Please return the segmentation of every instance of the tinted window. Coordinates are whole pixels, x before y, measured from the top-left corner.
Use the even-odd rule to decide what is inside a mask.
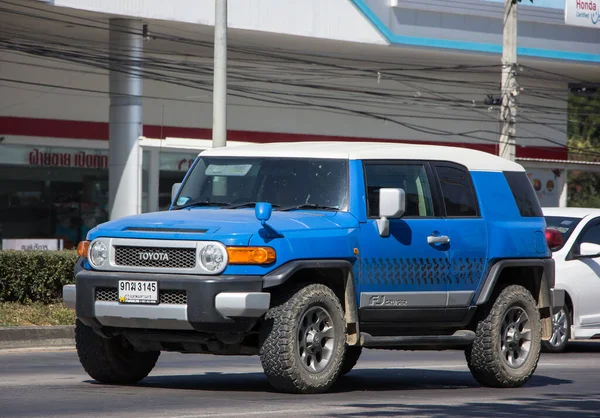
[[[401,188],[405,191],[406,197],[406,210],[404,216],[413,217],[418,217],[433,216],[432,199],[424,165],[390,164],[366,164],[365,168],[367,189],[368,213],[370,217],[379,217],[379,188]]]
[[[581,243],[590,243],[600,245],[600,224],[598,224],[593,226],[586,230],[586,231],[581,238]]]
[[[521,216],[526,217],[542,217],[543,215],[541,207],[534,190],[525,172],[504,172],[505,178],[506,178],[513,195]]]
[[[348,162],[344,160],[277,158],[200,157],[183,186],[180,193],[175,207],[184,205],[189,201],[219,202],[225,205],[262,201],[281,206],[288,206],[306,204],[324,205],[343,210],[347,209],[348,175]]]
[[[462,217],[477,216],[478,214],[476,201],[469,173],[465,170],[448,166],[436,166],[436,170],[439,179],[447,216],[455,216]]]
[[[565,217],[555,216],[546,216],[545,218],[548,229],[553,229],[558,231],[561,233],[562,237],[563,246],[567,241],[572,234],[572,233],[581,220],[580,218]],[[562,246],[551,249],[555,251],[561,250]]]

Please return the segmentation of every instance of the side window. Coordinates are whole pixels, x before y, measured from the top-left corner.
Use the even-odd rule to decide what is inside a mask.
[[[572,252],[576,255],[592,256],[596,257],[600,252],[600,224],[596,223],[585,230],[574,247]]]
[[[543,213],[538,199],[532,185],[525,172],[521,172],[505,171],[504,175],[508,183],[520,213],[521,217],[542,217]]]
[[[365,168],[367,191],[367,209],[369,217],[379,217],[379,188],[401,188],[405,191],[406,197],[406,211],[404,216],[411,217],[426,217],[434,215],[432,200],[429,184],[427,180],[426,171],[423,165],[412,164],[390,163],[388,164],[366,163]]]
[[[446,210],[446,215],[450,217],[469,217],[478,216],[478,212],[475,194],[473,189],[469,172],[465,170],[450,166],[438,165],[435,167],[440,183],[441,190]]]
[[[600,224],[596,224],[585,231],[581,238],[580,242],[583,243],[591,243],[593,244],[600,245]]]

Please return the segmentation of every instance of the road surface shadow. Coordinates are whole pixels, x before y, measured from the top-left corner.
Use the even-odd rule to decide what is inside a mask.
[[[537,417],[552,418],[557,417],[598,418],[600,409],[600,393],[571,395],[555,394],[541,395],[535,398],[519,397],[493,401],[485,400],[478,402],[468,402],[455,405],[437,404],[409,405],[390,405],[390,403],[360,403],[344,404],[345,407],[357,408],[357,412],[335,413],[330,414],[329,417],[343,418],[366,417],[372,416],[383,417],[412,416],[440,418],[477,417],[492,417],[496,418],[507,417]]]
[[[393,391],[466,389],[482,387],[473,378],[469,372],[459,371],[448,371],[412,369],[356,369],[346,376],[340,377],[331,389],[329,393],[343,393],[357,391]],[[142,387],[181,390],[240,392],[275,392],[268,382],[263,373],[205,373],[207,374],[172,376],[150,376],[137,384]],[[573,381],[553,378],[541,375],[536,375],[527,383],[525,387],[544,387],[568,384]]]
[[[355,390],[381,391],[396,390],[450,389],[480,388],[481,386],[472,376],[470,372],[411,369],[358,369],[339,379],[332,388],[332,392],[347,392]],[[563,385],[572,383],[571,380],[553,378],[537,374],[532,377],[524,387],[543,387]]]
[[[569,342],[566,347],[565,353],[600,353],[600,341],[578,341],[574,342]],[[549,352],[544,354],[550,354]]]

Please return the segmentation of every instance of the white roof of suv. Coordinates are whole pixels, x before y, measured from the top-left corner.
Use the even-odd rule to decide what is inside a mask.
[[[227,156],[297,158],[320,158],[362,160],[388,160],[392,159],[413,160],[427,160],[450,161],[464,165],[471,171],[525,171],[521,165],[506,159],[484,152],[460,147],[376,142],[321,142],[297,142],[275,143],[240,145],[211,149],[202,152],[202,156]]]

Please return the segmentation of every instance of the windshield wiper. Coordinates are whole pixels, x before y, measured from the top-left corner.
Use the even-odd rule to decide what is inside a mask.
[[[279,211],[286,211],[300,209],[305,209],[326,210],[331,210],[338,211],[339,207],[324,205],[317,204],[313,203],[307,203],[303,204],[300,204],[281,208]]]
[[[183,205],[174,207],[173,210],[179,210],[191,207],[212,206],[224,206],[230,204],[227,202],[220,202],[204,200],[199,200],[195,201],[191,201],[184,204]]]
[[[260,202],[252,202],[248,201],[250,202],[234,203],[230,204],[223,207],[223,209],[235,209],[245,207],[255,206],[255,205]],[[280,205],[276,204],[271,204],[273,208],[274,207],[280,207]]]

